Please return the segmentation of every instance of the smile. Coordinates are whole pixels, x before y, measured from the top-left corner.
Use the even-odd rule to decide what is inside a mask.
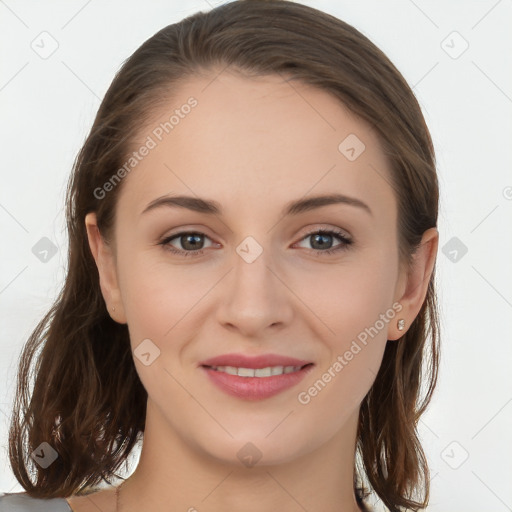
[[[275,366],[258,369],[228,366],[212,366],[210,368],[216,371],[223,372],[232,375],[237,375],[243,377],[267,377],[295,372],[301,370],[302,366]]]
[[[251,368],[227,366],[208,366],[204,365],[199,368],[207,374],[209,379],[218,389],[227,394],[245,400],[262,400],[278,394],[297,385],[313,367],[314,363],[310,363],[303,366],[271,366],[263,368]]]

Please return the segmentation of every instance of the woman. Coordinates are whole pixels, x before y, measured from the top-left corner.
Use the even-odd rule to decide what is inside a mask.
[[[7,510],[137,511],[142,510],[347,511],[370,510],[367,498],[372,489],[389,510],[417,510],[428,504],[430,472],[415,428],[431,397],[437,380],[439,331],[434,279],[437,244],[438,187],[432,142],[417,101],[407,83],[383,53],[353,27],[313,8],[285,1],[240,0],[189,17],[154,34],[124,63],[106,94],[89,135],[76,160],[68,191],[69,269],[61,295],[29,339],[22,356],[8,449],[14,474],[26,492],[0,497]],[[136,471],[119,486],[111,481],[138,441],[144,441]],[[34,392],[29,392],[29,369],[39,346]]]

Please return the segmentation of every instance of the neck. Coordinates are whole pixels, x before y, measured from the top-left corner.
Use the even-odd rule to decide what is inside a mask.
[[[244,446],[246,451],[257,450],[242,442],[233,442],[234,449],[222,460],[194,444],[194,439],[187,439],[186,433],[178,433],[160,414],[156,407],[148,400],[148,405],[143,447],[136,471],[124,482],[119,498],[119,512],[132,512],[144,509],[161,512],[171,509],[193,512],[201,511],[216,512],[228,510],[243,510],[247,512],[262,512],[270,510],[293,512],[301,508],[310,512],[356,512],[360,510],[356,502],[353,486],[353,477],[358,410],[344,423],[344,427],[323,445],[304,448],[300,454],[279,459],[278,447],[266,448],[268,452],[276,455],[271,463],[263,464],[264,456],[254,465],[245,467],[236,456],[237,448]]]

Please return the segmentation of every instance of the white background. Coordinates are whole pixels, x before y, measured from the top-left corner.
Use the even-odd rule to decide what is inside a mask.
[[[504,512],[512,509],[512,428],[512,342],[512,274],[511,269],[512,221],[512,77],[511,71],[512,39],[512,4],[511,0],[451,1],[332,1],[302,2],[339,17],[364,33],[389,56],[411,85],[420,101],[436,147],[441,191],[440,243],[437,267],[442,319],[442,360],[440,380],[432,405],[421,421],[420,431],[432,471],[430,512]],[[207,10],[221,2],[204,1],[154,2],[73,0],[47,2],[0,0],[0,36],[1,170],[0,193],[1,261],[0,284],[0,492],[22,492],[7,464],[7,426],[14,389],[16,361],[25,340],[52,303],[61,286],[66,265],[67,243],[63,214],[65,185],[75,156],[84,141],[101,100],[122,61],[156,31],[196,11]],[[59,248],[55,256],[44,264],[32,252],[33,245],[46,236]],[[56,51],[44,60],[32,48],[45,30],[59,43]],[[468,248],[452,262],[442,249],[455,236]]]

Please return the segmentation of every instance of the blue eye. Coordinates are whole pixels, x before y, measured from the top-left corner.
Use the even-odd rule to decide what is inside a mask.
[[[201,239],[204,238],[210,239],[204,233],[184,231],[167,237],[158,243],[166,249],[175,254],[181,255],[186,257],[191,256],[199,256],[205,253],[203,248],[193,248],[201,245]],[[320,250],[310,249],[321,255],[327,255],[339,252],[347,249],[353,242],[351,239],[346,236],[343,232],[335,230],[317,230],[309,233],[300,240],[314,237],[315,243],[320,245]],[[330,245],[329,238],[336,238],[342,242],[336,246],[322,249],[322,245],[326,247]],[[180,245],[185,249],[179,249],[169,244],[175,239],[179,239]],[[192,250],[187,250],[185,246],[192,247]]]
[[[326,242],[325,240],[331,238],[337,238],[342,242],[332,248],[330,247],[325,249],[321,249],[317,251],[319,255],[332,254],[341,251],[346,250],[353,242],[343,232],[335,230],[317,230],[307,234],[303,239],[312,238],[316,241],[314,243],[325,246],[329,245],[329,241]]]

